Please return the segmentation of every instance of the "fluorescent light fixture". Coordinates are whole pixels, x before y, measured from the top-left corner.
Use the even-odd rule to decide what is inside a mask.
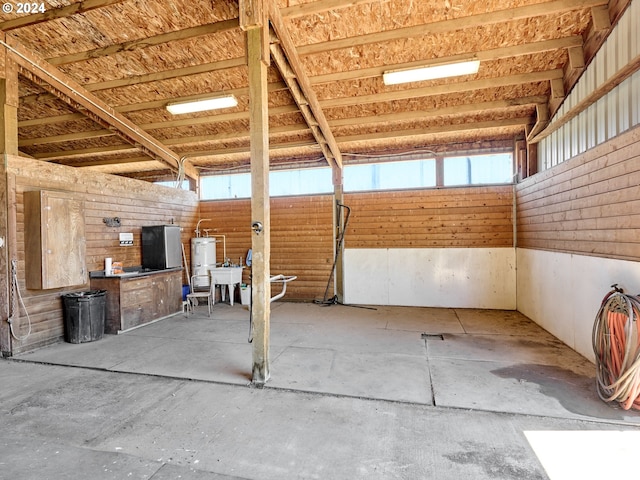
[[[198,112],[202,111],[234,107],[238,105],[237,99],[232,95],[226,95],[228,96],[223,96],[192,101],[168,104],[166,108],[173,115]]]
[[[476,59],[467,61],[452,63],[439,64],[417,68],[383,72],[383,80],[385,85],[391,85],[450,77],[457,76],[474,74],[478,72],[480,62]]]

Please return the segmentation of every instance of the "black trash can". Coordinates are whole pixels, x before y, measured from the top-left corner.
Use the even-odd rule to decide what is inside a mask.
[[[63,295],[64,311],[64,331],[65,341],[71,343],[82,343],[102,339],[105,328],[106,302],[106,290],[93,290],[91,291],[71,293]]]

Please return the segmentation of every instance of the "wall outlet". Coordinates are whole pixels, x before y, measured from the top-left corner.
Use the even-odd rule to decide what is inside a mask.
[[[5,244],[5,241],[4,237],[0,237],[0,248],[3,248]]]

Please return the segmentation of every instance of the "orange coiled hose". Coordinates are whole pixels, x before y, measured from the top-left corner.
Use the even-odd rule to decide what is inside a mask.
[[[593,347],[596,359],[596,383],[598,394],[602,400],[608,402],[617,401],[624,410],[634,409],[640,410],[640,329],[638,329],[638,320],[640,316],[640,300],[639,296],[625,295],[621,289],[614,285],[614,289],[606,295],[595,319],[593,331]]]

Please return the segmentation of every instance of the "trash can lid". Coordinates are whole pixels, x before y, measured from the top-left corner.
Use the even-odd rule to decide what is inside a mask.
[[[71,298],[85,298],[101,296],[105,294],[106,294],[106,290],[89,290],[91,291],[78,292],[74,292],[63,295],[64,297]]]

